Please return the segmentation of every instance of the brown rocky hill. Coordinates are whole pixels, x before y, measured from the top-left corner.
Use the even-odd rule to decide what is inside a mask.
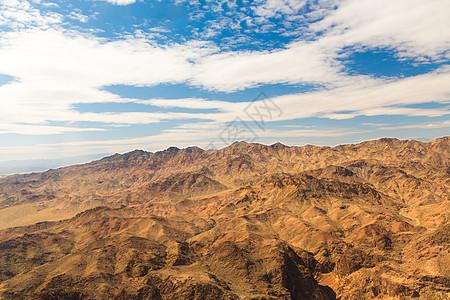
[[[137,150],[123,155],[118,154],[90,163],[30,174],[9,176],[0,179],[0,299],[400,299],[450,299],[450,137],[444,137],[426,143],[393,139],[384,139],[330,148],[313,146],[289,147],[279,143],[269,146],[239,142],[218,151],[205,151],[196,147],[180,149],[174,147],[154,153]]]

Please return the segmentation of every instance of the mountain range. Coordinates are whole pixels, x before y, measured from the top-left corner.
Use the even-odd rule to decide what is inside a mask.
[[[411,140],[383,139],[333,147],[272,145],[238,142],[220,150],[205,151],[197,147],[181,149],[174,147],[154,153],[138,150],[123,154],[116,154],[90,163],[37,173],[14,175],[0,178],[0,299],[450,299],[450,137],[443,137],[427,142]]]

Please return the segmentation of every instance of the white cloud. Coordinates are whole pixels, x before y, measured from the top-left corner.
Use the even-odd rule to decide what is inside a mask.
[[[134,101],[143,104],[147,104],[162,107],[171,108],[176,107],[180,108],[197,109],[216,109],[222,111],[231,111],[238,106],[242,107],[247,104],[214,100],[209,100],[198,98],[185,98],[181,99],[158,99],[138,100]]]
[[[1,72],[20,78],[21,82],[39,85],[47,85],[55,81],[63,86],[58,86],[59,90],[76,87],[99,87],[115,84],[142,85],[151,85],[166,82],[181,82],[190,75],[191,65],[187,60],[201,56],[204,50],[188,46],[154,47],[145,40],[135,39],[119,40],[111,42],[106,42],[92,36],[54,30],[28,30],[20,32],[7,33],[3,35],[0,41],[2,46],[0,58],[1,62],[0,66]],[[16,64],[19,60],[22,64]]]
[[[450,127],[450,121],[442,121],[440,122],[433,122],[417,124],[410,125],[396,126],[389,126],[380,128],[380,129],[387,130],[407,129],[429,129],[442,128],[446,128]]]
[[[105,1],[115,5],[127,5],[132,4],[136,2],[136,0],[103,0]]]
[[[89,21],[89,17],[85,15],[84,16],[80,10],[75,10],[71,12],[67,17],[71,19],[76,20],[82,23],[85,23]]]
[[[334,47],[358,46],[377,47],[394,49],[401,56],[437,59],[445,57],[449,58],[450,34],[450,0],[379,0],[375,1],[367,0],[344,0],[338,8],[321,21],[313,25],[314,30],[326,30],[326,37],[322,39]]]
[[[394,114],[415,116],[419,115],[434,116],[440,116],[450,113],[445,109],[423,109],[403,108],[399,106],[423,103],[434,102],[445,102],[449,100],[450,96],[450,67],[444,67],[436,71],[426,74],[398,80],[390,82],[383,82],[369,85],[363,84],[352,86],[347,86],[330,90],[306,94],[281,96],[274,100],[280,108],[284,111],[283,118],[288,119],[304,118],[313,116],[336,117],[335,112],[350,112],[351,117],[359,115],[390,115]]]
[[[270,18],[276,16],[278,13],[291,15],[296,13],[306,4],[306,0],[266,0],[262,1],[257,1],[255,8],[255,14],[263,17]]]
[[[293,84],[300,83],[311,83],[331,85],[340,85],[355,80],[341,71],[342,65],[335,60],[337,54],[329,51],[317,43],[305,42],[300,42],[291,45],[286,49],[269,52],[258,52],[254,51],[244,52],[230,52],[215,54],[202,58],[195,67],[195,72],[192,77],[191,81],[193,84],[224,91],[232,91],[264,84],[287,83]]]
[[[0,134],[9,133],[19,134],[34,135],[48,135],[59,134],[69,132],[75,132],[98,131],[105,131],[105,129],[99,128],[84,128],[74,127],[52,126],[33,125],[21,124],[16,124],[10,123],[4,124],[0,123]]]
[[[22,0],[0,0],[0,26],[7,26],[12,29],[16,29],[25,28],[31,26],[42,28],[47,28],[51,25],[58,24],[62,22],[63,16],[57,13],[52,12],[42,13],[37,9],[32,6],[28,1]]]
[[[110,42],[77,33],[63,32],[51,29],[47,30],[34,29],[25,31],[5,33],[0,39],[0,73],[7,74],[16,78],[13,82],[0,86],[0,103],[2,107],[0,120],[15,123],[42,124],[48,121],[90,121],[112,123],[121,122],[131,124],[156,122],[164,118],[171,118],[167,115],[145,113],[103,114],[81,114],[71,109],[74,103],[121,102],[131,101],[100,89],[104,86],[116,84],[141,85],[154,85],[163,82],[173,83],[182,82],[188,78],[192,68],[188,60],[202,56],[207,49],[201,44],[156,48],[143,40],[132,39]],[[181,114],[177,114],[178,118],[186,118]]]
[[[450,67],[443,67],[435,71],[427,74],[385,82],[372,80],[359,82],[354,84],[327,90],[326,89],[302,94],[292,94],[271,98],[282,111],[282,115],[274,117],[273,121],[291,120],[312,117],[317,117],[337,119],[347,119],[362,115],[370,116],[385,115],[427,116],[432,117],[447,115],[450,111],[446,108],[435,109],[402,107],[402,106],[433,102],[447,103],[450,98]],[[168,100],[158,99],[149,99],[138,103],[147,103],[155,106],[170,107],[217,109],[222,112],[212,115],[216,121],[226,122],[232,120],[237,116],[246,121],[252,120],[243,112],[249,104],[248,102],[236,102],[215,101],[200,99],[172,99]]]

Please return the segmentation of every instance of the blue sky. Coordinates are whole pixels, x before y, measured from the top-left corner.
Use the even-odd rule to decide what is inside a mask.
[[[129,151],[138,148],[153,151],[173,146],[183,147],[195,145],[205,148],[221,148],[238,139],[270,144],[278,141],[290,145],[335,145],[385,137],[428,140],[449,134],[450,82],[450,2],[446,0],[298,0],[216,1],[206,0],[146,1],[124,0],[86,1],[0,0],[0,162],[25,159],[47,159]]]

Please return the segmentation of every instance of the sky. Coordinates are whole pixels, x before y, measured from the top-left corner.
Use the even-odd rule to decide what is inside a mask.
[[[280,142],[289,145],[334,145],[388,137],[426,141],[450,134],[450,0],[229,0],[224,1],[202,0],[102,0],[0,0],[0,162],[89,156],[108,153],[121,153],[137,149],[156,151],[172,146],[198,146],[205,149],[219,149],[237,140],[269,144]]]

